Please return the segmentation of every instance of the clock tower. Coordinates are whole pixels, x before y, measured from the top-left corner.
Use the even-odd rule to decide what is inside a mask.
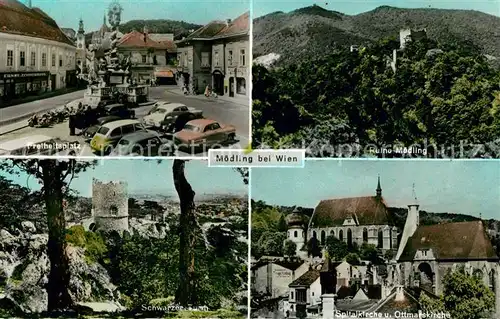
[[[76,55],[77,69],[80,73],[82,72],[85,65],[86,59],[86,49],[85,36],[83,20],[81,19],[80,18],[79,24],[79,28],[77,34],[76,47]]]

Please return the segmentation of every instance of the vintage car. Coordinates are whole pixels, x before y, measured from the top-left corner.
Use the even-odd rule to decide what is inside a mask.
[[[123,137],[129,134],[139,131],[146,131],[145,127],[137,120],[120,120],[107,123],[101,126],[90,142],[90,146],[95,153],[99,153],[103,155],[107,155],[111,153],[112,149],[119,141]]]
[[[206,147],[208,148],[217,145],[227,144],[235,140],[236,136],[236,130],[234,126],[230,125],[224,125],[214,120],[206,119],[197,119],[188,122],[181,131],[174,133],[174,139],[175,143],[180,149],[184,149],[188,148],[195,149]]]
[[[81,143],[74,141],[72,142],[43,135],[32,135],[1,143],[0,144],[0,156],[12,155],[17,156],[52,156],[56,155],[61,156],[77,156],[81,151]]]
[[[122,137],[111,154],[113,156],[142,156],[146,157],[153,156],[171,156],[175,154],[175,145],[170,141],[162,138],[160,134],[154,131],[139,131]]]
[[[81,135],[86,138],[87,141],[91,140],[95,134],[103,124],[123,119],[121,117],[114,115],[111,116],[107,116],[103,117],[97,119],[97,124],[91,126],[83,130]]]
[[[135,111],[130,109],[124,104],[112,104],[104,106],[105,114],[108,116],[117,116],[123,119],[131,119],[135,118]]]
[[[180,103],[171,103],[166,101],[162,101],[156,103],[150,112],[143,118],[143,122],[145,126],[159,129],[166,131],[173,127],[178,120],[186,119],[184,123],[182,123],[182,128],[189,120],[193,120],[198,118],[202,118],[202,111],[185,105]]]

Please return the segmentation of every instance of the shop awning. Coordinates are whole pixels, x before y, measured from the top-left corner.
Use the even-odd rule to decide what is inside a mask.
[[[174,77],[174,73],[171,71],[158,71],[154,73],[156,78],[172,78]]]

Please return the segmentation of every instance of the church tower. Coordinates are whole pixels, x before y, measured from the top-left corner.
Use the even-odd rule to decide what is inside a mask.
[[[396,255],[396,260],[400,260],[399,259],[410,237],[413,236],[419,225],[419,206],[416,195],[415,190],[415,185],[413,185],[412,197],[413,197],[411,201],[408,206],[408,212],[403,232],[397,254]]]
[[[77,45],[76,53],[76,57],[77,69],[78,67],[80,73],[83,72],[83,68],[85,67],[86,61],[86,48],[85,37],[84,24],[82,19],[80,19],[79,23],[79,27],[76,38],[76,47]]]
[[[378,199],[382,198],[382,191],[380,181],[380,174],[378,177],[378,182],[376,192],[376,196]]]
[[[307,251],[305,251],[306,238],[305,227],[305,218],[303,214],[296,208],[295,208],[293,212],[286,217],[287,224],[288,228],[287,233],[287,239],[285,240],[290,240],[296,244],[296,256],[297,256],[303,259],[307,259]]]

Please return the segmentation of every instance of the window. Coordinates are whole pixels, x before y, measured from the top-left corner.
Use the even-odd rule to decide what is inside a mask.
[[[121,128],[117,128],[115,129],[111,132],[109,136],[112,137],[116,137],[121,136]]]
[[[201,55],[201,67],[209,67],[210,65],[209,57],[209,53],[207,52],[202,52]]]
[[[130,124],[131,125],[126,125],[122,127],[122,135],[126,135],[134,132],[135,128],[134,130],[134,125]]]
[[[46,53],[42,53],[42,67],[46,67],[47,63],[47,57]]]
[[[54,53],[53,52],[51,59],[52,64],[51,62],[52,67],[55,67],[56,65],[56,57]]]
[[[20,66],[25,66],[25,53],[26,52],[22,51],[20,53]]]
[[[230,50],[228,52],[228,65],[231,66],[233,65],[233,52],[234,51]]]
[[[243,95],[247,94],[246,93],[246,82],[245,78],[237,78],[237,93]]]
[[[243,49],[241,49],[240,52],[239,60],[240,62],[240,66],[245,66],[246,64],[245,50]]]
[[[33,66],[33,68],[36,64],[36,53],[32,51],[31,54],[31,61],[30,66]]]
[[[62,55],[59,55],[59,67],[62,67],[63,65],[63,60]]]
[[[294,295],[293,291],[292,290],[291,293],[290,297],[293,301]]]
[[[294,231],[294,237],[298,237],[298,232],[296,231]]]
[[[214,63],[217,68],[219,65],[219,53],[217,50],[214,54],[214,61],[215,59]]]
[[[217,123],[213,123],[212,126],[212,130],[216,130],[221,128],[219,124]]]
[[[300,303],[305,303],[307,301],[306,294],[306,290],[304,289],[299,289],[301,290],[296,290],[296,301]]]
[[[118,215],[118,209],[117,207],[113,205],[113,206],[110,207],[110,215],[114,216]]]
[[[142,55],[142,63],[147,63],[147,56],[146,55]]]
[[[13,66],[13,50],[7,50],[7,66]]]

